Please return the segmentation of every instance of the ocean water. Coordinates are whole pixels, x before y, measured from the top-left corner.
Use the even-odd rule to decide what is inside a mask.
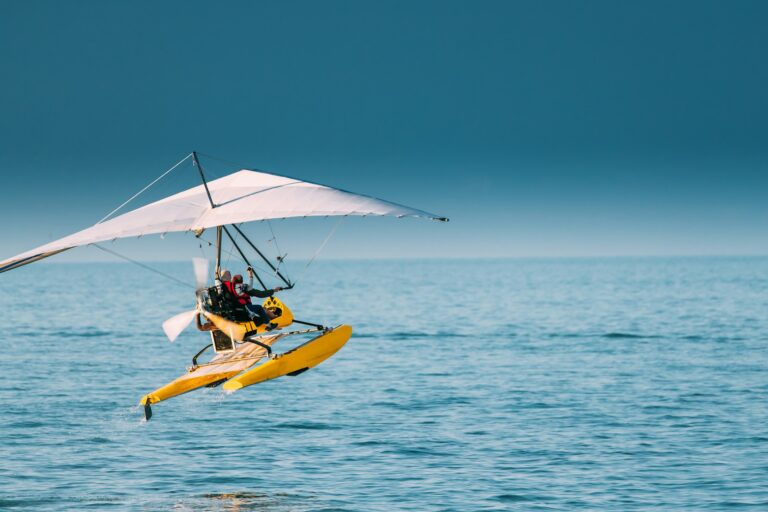
[[[197,391],[154,406],[155,418],[144,423],[138,398],[180,374],[207,338],[192,328],[170,345],[159,328],[163,319],[193,306],[191,291],[129,264],[41,264],[0,275],[0,510],[390,511],[557,510],[768,510],[768,258],[616,259],[457,261],[318,261],[297,288],[281,295],[299,318],[354,326],[354,337],[334,358],[298,377],[273,380],[226,396],[220,388]],[[191,264],[157,264],[165,271],[191,282]]]

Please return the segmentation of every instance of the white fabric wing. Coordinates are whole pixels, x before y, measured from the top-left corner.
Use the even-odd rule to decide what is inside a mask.
[[[0,273],[22,266],[74,247],[115,239],[160,233],[190,231],[223,225],[270,219],[316,216],[376,216],[421,217],[437,220],[448,220],[439,216],[386,201],[325,186],[257,171],[243,170],[210,182],[208,186],[216,208],[211,207],[203,184],[108,220],[71,235],[0,262]]]

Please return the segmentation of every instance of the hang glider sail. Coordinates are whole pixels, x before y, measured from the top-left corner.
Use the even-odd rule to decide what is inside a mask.
[[[309,182],[267,173],[245,169],[184,191],[105,221],[73,234],[0,262],[0,273],[11,270],[76,247],[115,239],[173,232],[196,231],[219,226],[272,219],[318,216],[377,216],[418,217],[446,221],[444,217],[379,199]]]

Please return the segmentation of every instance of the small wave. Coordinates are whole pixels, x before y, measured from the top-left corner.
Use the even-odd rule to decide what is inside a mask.
[[[401,404],[397,402],[387,401],[378,401],[370,404],[371,406],[376,407],[383,407],[400,408]]]
[[[735,341],[743,341],[747,339],[747,338],[739,336],[720,336],[712,338],[712,340],[718,343],[723,343]]]
[[[524,404],[519,407],[522,409],[549,409],[558,408],[562,405],[548,403],[544,402],[536,402],[532,403]]]
[[[658,335],[649,335],[629,333],[615,332],[609,332],[611,333],[604,334],[600,337],[612,339],[658,339],[662,337]]]
[[[464,337],[466,335],[451,331],[441,331],[436,333],[416,332],[395,332],[389,333],[380,337],[390,337],[394,339],[410,339],[433,338],[453,338]]]
[[[61,331],[54,333],[54,337],[55,336],[66,338],[90,338],[112,336],[117,336],[117,334],[110,331],[92,330],[94,331]]]
[[[399,455],[416,456],[450,456],[450,454],[446,452],[437,451],[426,448],[416,447],[410,447],[408,448],[398,448],[390,450],[385,450],[384,453]]]
[[[383,441],[373,440],[364,440],[366,441],[362,441],[352,442],[353,445],[360,446],[384,446],[390,444],[388,443]]]
[[[648,405],[644,405],[639,408],[643,411],[660,411],[658,412],[667,411],[678,411],[682,410],[682,407],[675,405],[653,404]]]
[[[71,330],[49,331],[42,332],[39,330],[29,331],[31,330],[20,330],[12,332],[14,336],[23,337],[36,337],[42,334],[55,338],[94,338],[111,336],[112,337],[120,337],[122,338],[131,336],[130,334],[98,330],[83,330],[75,331]]]
[[[0,509],[16,507],[30,507],[60,502],[60,500],[55,498],[24,498],[20,497],[16,498],[10,497],[12,498],[0,498]]]
[[[460,396],[446,396],[448,397],[435,398],[433,401],[435,405],[468,405],[473,403],[473,400],[468,397]]]
[[[90,496],[86,497],[80,496],[60,496],[38,497],[26,497],[18,496],[16,497],[0,498],[0,509],[21,507],[34,509],[44,505],[61,505],[65,504],[78,503],[85,507],[91,508],[95,505],[108,505],[119,504],[122,500],[116,497],[102,496]]]
[[[388,334],[388,337],[391,337],[395,339],[415,339],[420,338],[429,337],[429,334],[417,332],[393,332]]]
[[[96,444],[105,444],[112,443],[114,442],[110,439],[103,437],[95,437],[88,439],[85,441],[91,443]]]
[[[32,428],[37,428],[45,426],[45,423],[37,421],[21,421],[8,424],[7,427],[14,428],[21,428],[25,429]]]
[[[269,495],[261,493],[245,492],[234,492],[230,493],[207,493],[202,495],[203,498],[210,499],[220,500],[239,499],[258,499],[269,498]]]
[[[576,333],[549,333],[547,336],[550,338],[583,338],[594,337],[596,334]]]
[[[307,422],[287,422],[274,425],[272,428],[281,429],[315,430],[338,430],[340,427],[333,425],[323,423]]]
[[[359,334],[355,333],[353,336],[358,339],[386,339],[403,340],[412,339],[435,338],[463,338],[468,335],[450,331],[442,331],[434,333],[420,332],[414,332],[394,331],[396,332],[376,333],[365,333]]]
[[[583,338],[595,338],[618,339],[659,339],[663,336],[652,334],[642,334],[619,332],[610,332],[606,333],[551,333],[547,336],[550,338],[574,338],[578,339]]]
[[[526,496],[513,494],[502,494],[496,496],[495,499],[504,503],[521,502],[525,501],[529,501],[532,499]]]

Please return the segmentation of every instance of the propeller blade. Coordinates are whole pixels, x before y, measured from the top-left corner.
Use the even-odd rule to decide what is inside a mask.
[[[176,315],[163,322],[162,327],[170,342],[174,342],[177,337],[188,327],[195,318],[198,313],[197,309],[188,311]]]
[[[208,280],[209,272],[209,260],[202,258],[193,258],[193,263],[196,280],[196,290],[201,290],[206,288]]]

